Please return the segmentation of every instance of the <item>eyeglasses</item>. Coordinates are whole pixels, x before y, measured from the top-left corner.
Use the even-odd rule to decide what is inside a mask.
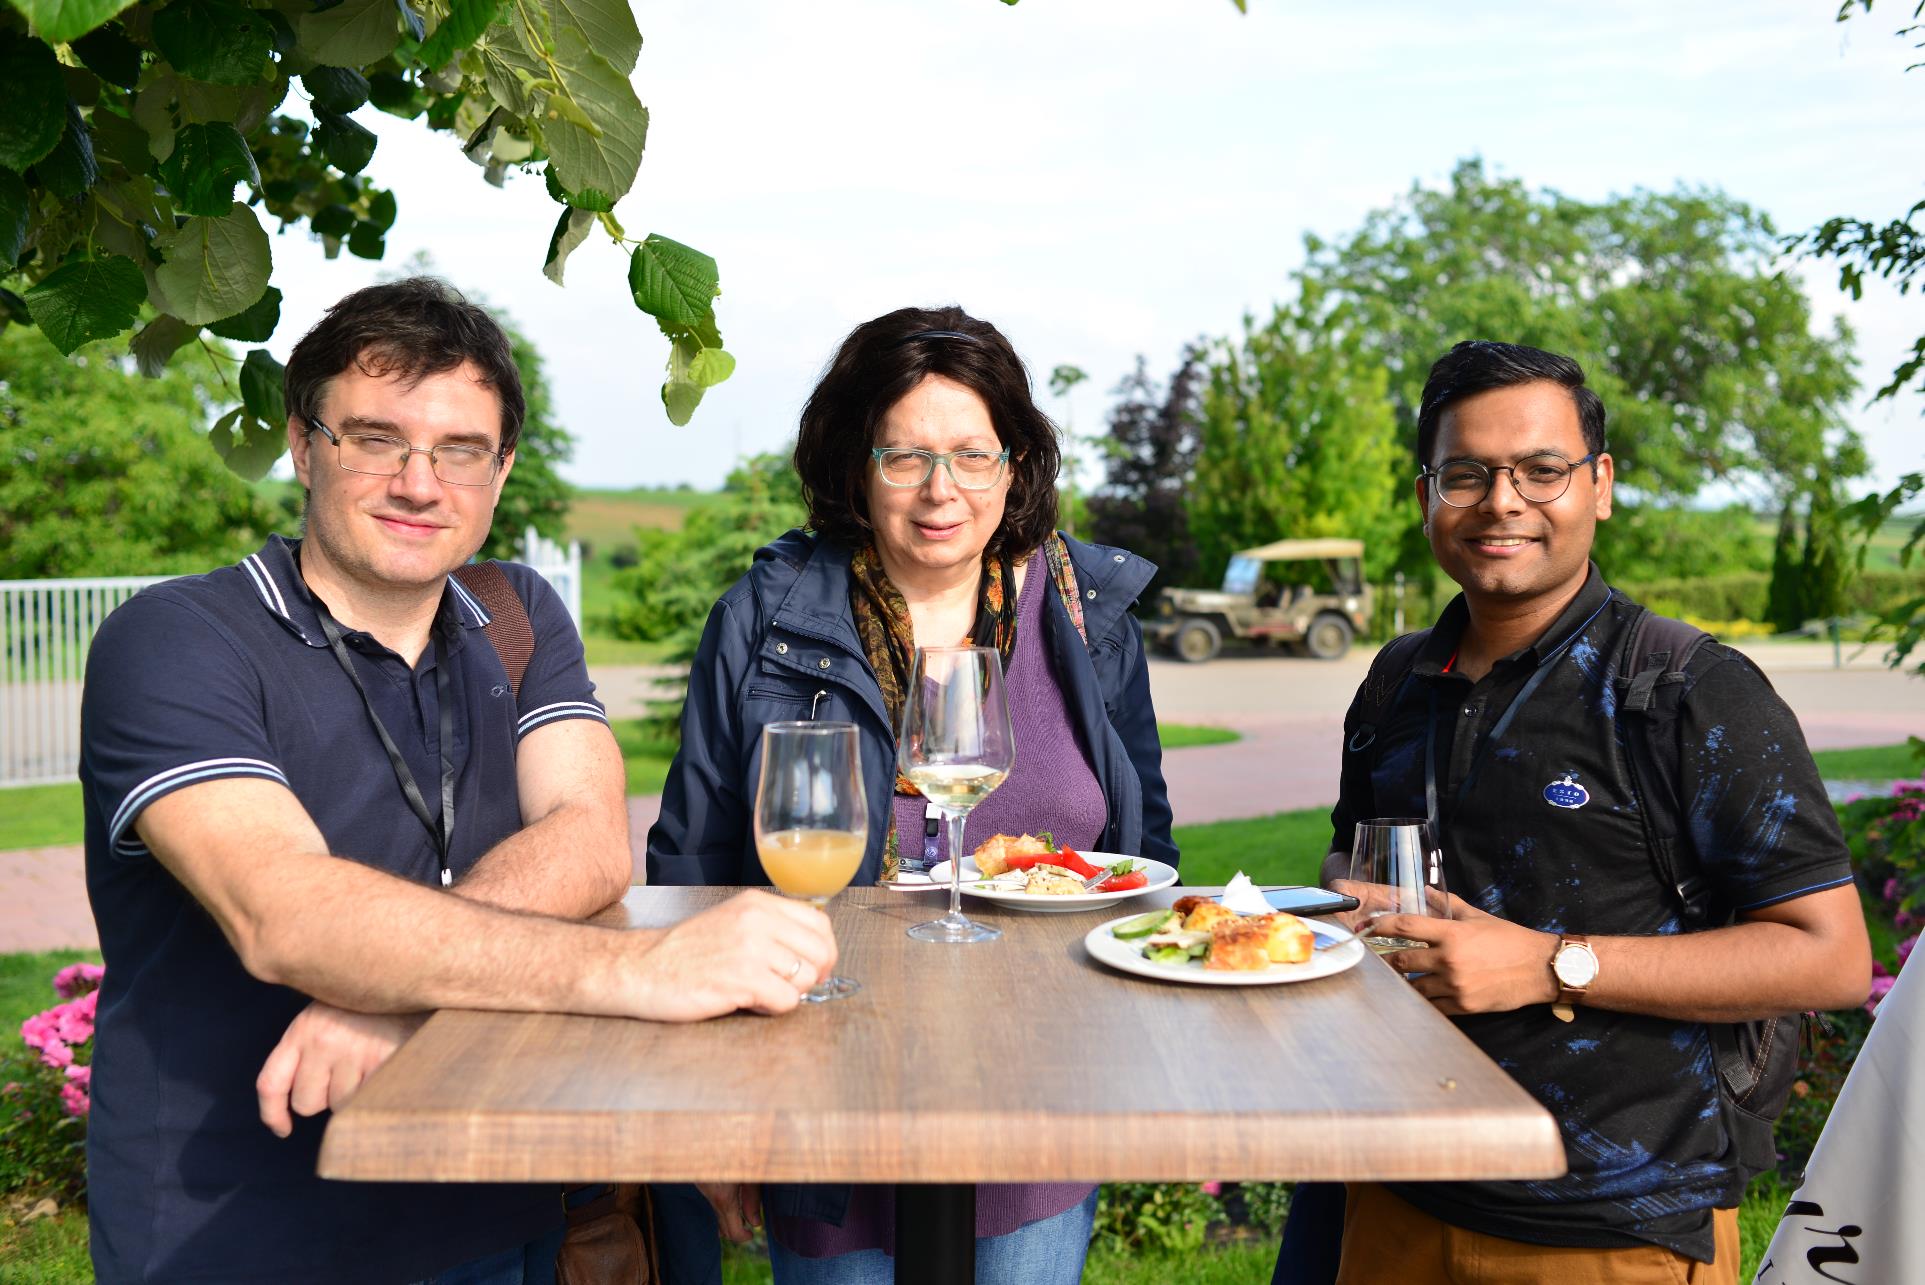
[[[1546,504],[1561,498],[1568,490],[1572,475],[1579,467],[1596,462],[1596,452],[1572,462],[1559,455],[1545,453],[1528,457],[1510,466],[1489,466],[1474,460],[1450,460],[1437,469],[1423,469],[1418,476],[1431,480],[1434,495],[1448,505],[1463,508],[1472,507],[1482,502],[1491,491],[1496,473],[1509,471],[1513,488],[1522,499],[1533,503]]]
[[[309,419],[310,428],[319,430],[337,447],[339,465],[343,470],[368,475],[395,477],[404,471],[413,453],[428,454],[434,475],[443,483],[462,486],[480,486],[492,483],[498,472],[502,457],[501,452],[466,445],[444,444],[429,448],[415,448],[403,439],[379,434],[337,434],[320,421]]]
[[[994,452],[978,449],[968,449],[939,454],[922,449],[900,448],[873,448],[871,454],[882,482],[892,487],[905,488],[921,486],[932,476],[937,463],[941,463],[959,488],[978,491],[992,488],[1002,476],[1010,454],[1009,448]]]

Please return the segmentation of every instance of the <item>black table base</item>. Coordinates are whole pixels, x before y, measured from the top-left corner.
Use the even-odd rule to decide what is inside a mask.
[[[896,1231],[895,1278],[899,1285],[973,1285],[975,1277],[975,1186],[971,1185],[899,1185],[896,1190]]]

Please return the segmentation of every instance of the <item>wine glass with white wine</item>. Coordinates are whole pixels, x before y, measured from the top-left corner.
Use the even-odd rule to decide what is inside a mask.
[[[1014,742],[999,653],[993,648],[935,647],[916,649],[898,743],[898,768],[942,814],[947,822],[951,881],[949,913],[911,928],[908,935],[919,940],[950,943],[985,941],[1001,936],[1000,929],[967,919],[960,908],[960,866],[964,854],[965,816],[1004,781],[1014,765]]]
[[[858,728],[850,722],[776,722],[765,726],[754,825],[758,856],[772,884],[784,893],[823,908],[846,887],[861,865],[867,844],[868,812],[861,770]],[[833,975],[800,996],[804,1001],[819,1002],[845,997],[861,990],[857,981]]]

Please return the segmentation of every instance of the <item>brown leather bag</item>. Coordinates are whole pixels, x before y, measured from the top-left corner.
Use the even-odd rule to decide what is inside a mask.
[[[659,1285],[661,1273],[653,1251],[655,1239],[651,1204],[646,1186],[635,1184],[609,1184],[602,1189],[602,1195],[568,1211],[565,1237],[557,1261],[557,1285]]]

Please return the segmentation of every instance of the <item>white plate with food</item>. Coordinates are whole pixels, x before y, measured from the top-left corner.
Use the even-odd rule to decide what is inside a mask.
[[[1356,965],[1368,953],[1363,943],[1344,928],[1279,912],[1266,915],[1240,915],[1202,897],[1185,897],[1168,910],[1121,917],[1097,926],[1086,935],[1085,947],[1094,959],[1122,971],[1159,980],[1218,986],[1249,986],[1304,981],[1340,973]]]
[[[1097,852],[1076,852],[1056,847],[1049,837],[997,835],[979,845],[974,855],[962,859],[961,892],[980,899],[1034,912],[1059,913],[1097,909],[1175,884],[1178,875],[1175,867],[1152,859]],[[947,890],[951,880],[948,860],[929,869],[930,887]],[[1084,891],[1085,881],[1106,870],[1111,874],[1105,882],[1124,885],[1109,891]]]

